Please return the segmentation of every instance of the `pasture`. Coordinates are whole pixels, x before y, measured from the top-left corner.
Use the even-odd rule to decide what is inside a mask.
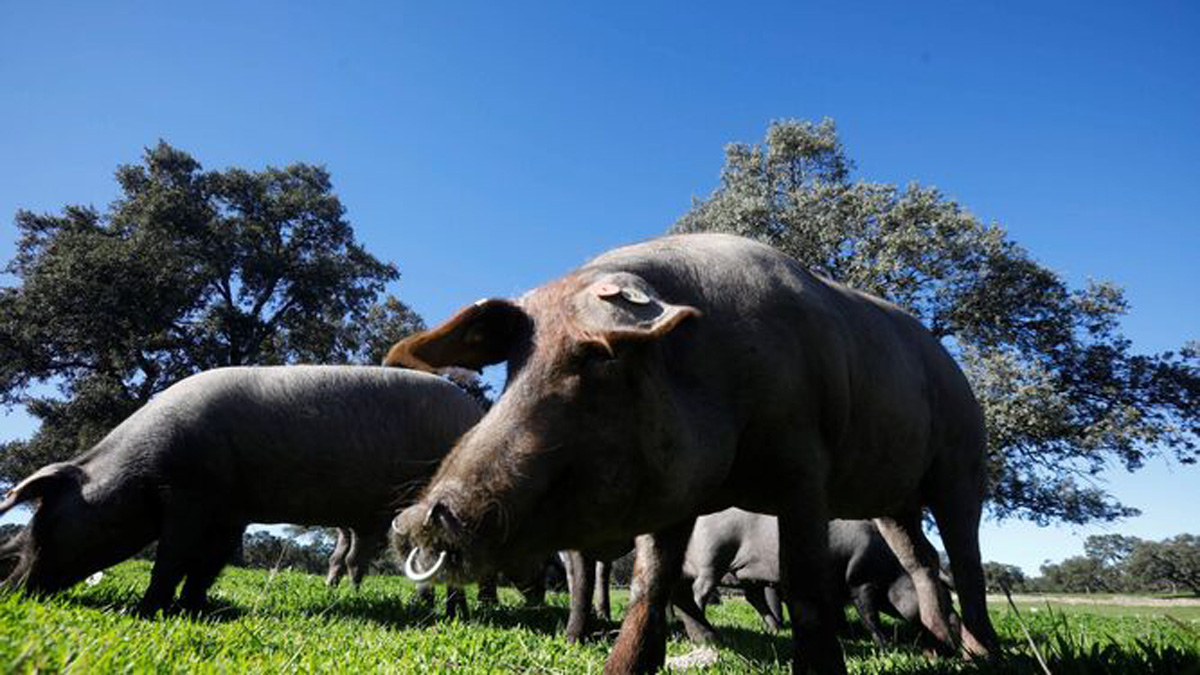
[[[585,645],[568,645],[561,636],[567,617],[567,595],[550,593],[548,608],[520,608],[516,592],[502,588],[500,608],[480,608],[472,600],[469,620],[451,621],[414,601],[412,584],[396,577],[369,577],[360,592],[326,589],[318,576],[229,568],[214,587],[215,611],[203,617],[174,616],[144,621],[131,613],[148,579],[149,563],[131,560],[108,571],[98,585],[80,585],[58,596],[37,601],[14,595],[0,596],[0,672],[465,672],[598,673],[614,634],[599,635]],[[1200,608],[1144,607],[1121,605],[1068,605],[1066,612],[1051,604],[1021,601],[1021,613],[1053,673],[1200,673]],[[977,665],[954,659],[927,659],[914,645],[915,633],[907,627],[894,626],[902,646],[890,651],[877,650],[861,629],[843,641],[851,673],[1041,673],[1018,621],[1007,607],[993,599],[990,606],[1008,656],[1000,661]],[[789,636],[764,634],[753,610],[742,599],[728,599],[708,613],[724,637],[717,661],[702,673],[788,672]],[[669,646],[669,656],[685,655],[693,649],[677,628]],[[615,614],[622,614],[626,593],[615,592]]]

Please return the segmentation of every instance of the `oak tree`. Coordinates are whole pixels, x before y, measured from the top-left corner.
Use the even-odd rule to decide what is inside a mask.
[[[821,122],[783,121],[771,124],[762,143],[728,145],[718,187],[707,199],[700,199],[671,227],[672,232],[727,231],[758,239],[786,252],[814,270],[859,289],[889,299],[918,317],[960,361],[984,409],[989,434],[990,512],[997,517],[1016,516],[1040,522],[1109,520],[1137,513],[1108,494],[1096,479],[1113,464],[1135,471],[1150,457],[1163,454],[1185,464],[1197,461],[1200,426],[1200,344],[1190,343],[1175,352],[1139,354],[1120,330],[1119,319],[1129,306],[1119,287],[1108,282],[1092,282],[1078,289],[1036,260],[997,223],[985,223],[935,188],[914,183],[902,186],[852,179],[853,168],[831,120]]]
[[[0,402],[23,407],[42,424],[31,439],[6,443],[0,450],[0,482],[13,482],[44,463],[67,458],[90,445],[162,389],[195,372],[216,367],[255,364],[378,362],[388,345],[403,334],[423,328],[422,320],[398,299],[383,295],[386,284],[398,278],[396,266],[371,256],[356,239],[326,168],[301,163],[253,171],[237,168],[208,172],[189,154],[163,142],[146,150],[140,163],[121,166],[115,172],[121,195],[105,210],[70,204],[54,215],[20,211],[14,221],[19,232],[16,253],[5,269],[14,283],[0,289]]]

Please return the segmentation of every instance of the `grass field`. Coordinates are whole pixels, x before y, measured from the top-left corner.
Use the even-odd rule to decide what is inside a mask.
[[[519,608],[516,592],[501,590],[502,607],[481,609],[472,602],[470,620],[445,621],[439,612],[413,602],[413,587],[402,579],[371,577],[360,592],[326,589],[317,576],[287,572],[278,574],[229,568],[212,594],[218,609],[203,618],[173,616],[145,621],[131,612],[148,578],[148,563],[130,561],[109,571],[97,586],[81,585],[52,599],[34,600],[12,595],[0,598],[0,672],[472,672],[598,673],[612,640],[612,632],[579,646],[567,645],[561,634],[567,617],[565,594],[551,594],[549,608]],[[1067,612],[1027,604],[1021,612],[1054,673],[1200,673],[1200,616],[1168,617],[1125,606],[1092,613],[1074,605]],[[992,614],[1008,652],[1002,659],[978,665],[955,659],[927,659],[913,645],[915,632],[895,626],[902,646],[892,651],[878,651],[862,633],[843,640],[851,673],[1041,673],[1012,611],[996,603]],[[703,672],[789,672],[790,637],[763,633],[752,609],[739,599],[710,608],[710,617],[723,633],[718,662]],[[673,657],[693,650],[678,631],[668,647]],[[620,615],[626,595],[616,593],[616,611]]]

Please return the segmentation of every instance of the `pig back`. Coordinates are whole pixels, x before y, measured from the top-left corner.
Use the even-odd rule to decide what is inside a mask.
[[[217,369],[186,379],[152,402],[160,408],[159,423],[171,426],[174,432],[170,447],[159,460],[166,483],[182,487],[223,490],[230,508],[247,522],[282,522],[317,525],[371,527],[386,522],[399,507],[413,499],[459,436],[482,417],[480,407],[456,386],[436,376],[410,371],[362,366],[285,366]]]

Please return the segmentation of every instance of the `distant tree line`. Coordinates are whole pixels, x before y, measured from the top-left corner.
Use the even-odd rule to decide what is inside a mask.
[[[1115,593],[1189,593],[1200,596],[1200,535],[1182,534],[1158,542],[1114,534],[1091,536],[1085,541],[1085,555],[1068,558],[1060,562],[1042,564],[1039,577],[1027,578],[1019,567],[995,562],[984,563],[988,592],[1001,592],[1006,585],[1012,592]]]

